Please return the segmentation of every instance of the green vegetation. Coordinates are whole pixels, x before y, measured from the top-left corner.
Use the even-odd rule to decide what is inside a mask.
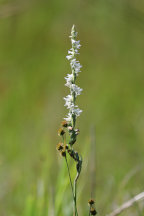
[[[85,161],[78,186],[78,195],[79,215],[87,216],[89,209],[87,203],[91,196],[91,192],[95,199],[98,215],[104,215],[123,202],[143,190],[144,168],[144,131],[144,92],[143,88],[144,76],[143,70],[144,66],[144,42],[144,1],[126,0],[102,0],[46,1],[42,0],[24,1],[14,1],[2,0],[0,4],[0,119],[1,126],[0,135],[0,216],[43,216],[47,215],[70,216],[72,211],[71,192],[65,164],[58,156],[55,147],[58,142],[57,131],[59,124],[67,112],[62,99],[68,92],[64,85],[64,79],[70,68],[65,57],[70,46],[68,38],[72,24],[76,24],[82,45],[79,59],[83,66],[81,76],[80,85],[84,90],[79,100],[79,105],[84,111],[78,124],[80,132],[75,149],[83,153]],[[140,206],[136,205],[121,215],[142,215]],[[93,136],[96,136],[96,144],[94,145]],[[76,173],[72,172],[73,178]],[[96,175],[91,174],[96,172]]]

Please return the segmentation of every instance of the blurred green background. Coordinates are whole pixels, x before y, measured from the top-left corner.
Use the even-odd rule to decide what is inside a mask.
[[[68,94],[68,90],[64,85],[64,76],[70,72],[69,64],[65,57],[68,50],[71,46],[69,38],[71,28],[74,23],[78,32],[78,36],[82,44],[79,59],[83,67],[77,83],[84,89],[83,93],[78,99],[79,107],[84,111],[78,119],[77,124],[81,132],[75,147],[83,156],[83,170],[79,180],[78,189],[79,194],[78,203],[80,215],[88,215],[87,201],[92,195],[96,201],[96,205],[99,215],[104,215],[132,196],[144,190],[144,99],[144,0],[75,0],[71,1],[67,0],[38,0],[24,1],[0,0],[0,128],[0,216],[31,216],[62,215],[72,216],[72,207],[70,190],[65,164],[54,148],[59,141],[57,134],[59,126],[67,111],[64,105],[63,97]],[[144,205],[136,205],[121,215],[143,215],[142,210]]]

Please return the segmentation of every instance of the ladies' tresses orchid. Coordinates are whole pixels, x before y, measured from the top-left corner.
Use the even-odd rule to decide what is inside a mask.
[[[63,118],[66,120],[61,123],[62,129],[61,127],[58,131],[58,135],[62,138],[62,142],[61,142],[57,145],[57,149],[62,157],[64,157],[66,162],[69,178],[71,187],[74,206],[74,216],[78,216],[77,203],[77,192],[76,188],[78,179],[80,175],[82,167],[82,157],[77,153],[79,152],[75,151],[73,145],[76,143],[78,134],[79,134],[79,129],[76,129],[75,126],[77,117],[81,114],[82,110],[80,110],[76,104],[76,100],[77,96],[81,94],[82,90],[81,88],[76,85],[76,79],[78,75],[81,71],[81,67],[82,67],[76,57],[79,53],[78,51],[80,48],[80,41],[76,40],[77,33],[75,29],[75,28],[74,24],[71,31],[71,37],[70,35],[72,47],[68,52],[68,54],[66,57],[70,62],[71,71],[72,73],[71,74],[67,74],[66,78],[65,76],[66,84],[65,84],[70,90],[70,94],[65,97],[64,96],[65,104],[65,105],[69,111],[66,118]],[[69,156],[76,164],[76,176],[74,180],[74,185],[72,185],[72,180],[70,172],[69,165],[67,160],[67,156]],[[69,136],[69,140],[66,139],[66,138],[67,132]]]

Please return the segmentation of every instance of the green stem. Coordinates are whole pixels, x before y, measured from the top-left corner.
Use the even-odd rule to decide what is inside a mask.
[[[75,216],[78,216],[76,202],[75,195],[72,183],[72,181],[71,177],[68,163],[67,158],[66,156],[65,158],[68,171],[69,178],[71,187],[72,193],[74,204],[74,206]]]
[[[74,185],[74,199],[75,203],[74,201],[75,207],[75,216],[78,216],[77,207],[77,187],[76,189],[77,184],[77,180],[75,178]]]

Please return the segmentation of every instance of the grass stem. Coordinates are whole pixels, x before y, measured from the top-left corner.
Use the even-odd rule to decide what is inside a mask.
[[[90,212],[91,206],[89,209],[89,216],[90,216]]]

